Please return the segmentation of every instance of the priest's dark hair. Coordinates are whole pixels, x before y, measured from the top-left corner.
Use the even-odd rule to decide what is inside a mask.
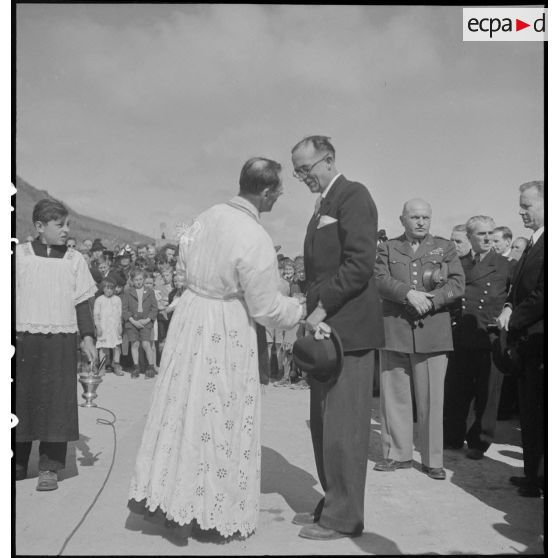
[[[67,208],[59,201],[51,198],[46,198],[41,200],[34,206],[32,214],[32,223],[40,222],[46,224],[51,221],[67,217],[69,213]]]
[[[280,163],[263,157],[253,157],[244,164],[241,171],[239,180],[240,190],[240,194],[258,194],[267,188],[274,190],[281,184],[280,173],[282,168]]]

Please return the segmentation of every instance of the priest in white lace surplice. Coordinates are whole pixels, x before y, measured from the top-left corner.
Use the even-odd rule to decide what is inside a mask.
[[[279,277],[273,242],[260,223],[259,213],[269,211],[282,192],[279,163],[256,157],[245,164],[240,175],[240,194],[228,202],[216,205],[197,217],[180,237],[178,269],[185,270],[186,289],[180,298],[171,321],[147,420],[130,488],[130,499],[145,500],[150,511],[159,508],[173,524],[184,525],[196,520],[201,529],[216,528],[225,538],[239,532],[244,537],[255,530],[259,511],[260,474],[260,395],[256,322],[266,327],[291,328],[303,318],[304,308],[296,299],[281,294],[278,289]]]
[[[39,234],[38,239],[16,246],[16,395],[15,412],[19,420],[15,433],[16,480],[23,480],[26,476],[32,440],[40,440],[38,490],[52,490],[57,488],[57,472],[64,467],[68,441],[78,440],[77,387],[77,336],[78,330],[83,340],[82,347],[92,361],[97,357],[93,339],[95,330],[92,308],[92,301],[97,288],[83,256],[77,250],[67,250],[65,244],[68,233],[68,211],[59,201],[48,199],[38,201],[33,211],[33,222]]]

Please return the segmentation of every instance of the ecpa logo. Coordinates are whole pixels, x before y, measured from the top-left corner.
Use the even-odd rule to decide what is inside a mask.
[[[463,41],[547,41],[547,10],[543,8],[463,8]]]

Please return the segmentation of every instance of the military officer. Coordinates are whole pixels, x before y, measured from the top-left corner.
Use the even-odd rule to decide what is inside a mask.
[[[430,235],[431,207],[425,200],[413,199],[405,203],[400,219],[405,231],[403,235],[379,245],[375,271],[376,280],[383,303],[385,347],[380,353],[380,397],[381,431],[384,459],[373,468],[379,472],[412,467],[413,435],[412,388],[414,388],[423,472],[435,479],[444,479],[443,458],[443,405],[444,379],[447,363],[447,352],[453,349],[450,317],[448,306],[464,293],[464,273],[454,245],[451,241]]]
[[[466,280],[465,291],[457,316],[457,323],[453,335],[455,352],[450,356],[445,384],[444,423],[444,448],[461,449],[466,439],[468,448],[466,456],[471,459],[482,459],[494,438],[503,374],[493,365],[491,347],[497,336],[496,320],[506,299],[510,280],[510,263],[507,258],[493,250],[492,234],[495,229],[495,221],[489,216],[473,216],[466,222],[466,230],[472,249],[461,261]],[[474,411],[474,422],[467,430],[467,416],[473,399],[475,400]]]

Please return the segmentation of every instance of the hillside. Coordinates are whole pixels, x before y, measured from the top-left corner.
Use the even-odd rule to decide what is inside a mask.
[[[61,199],[70,212],[70,234],[77,238],[78,244],[85,239],[101,238],[105,246],[111,248],[116,244],[154,242],[153,238],[122,227],[116,226],[106,222],[76,213]],[[17,191],[15,204],[16,210],[16,236],[20,242],[26,240],[27,236],[36,234],[32,225],[32,211],[35,204],[43,198],[54,198],[47,191],[37,189],[19,177],[16,177],[16,185]]]

